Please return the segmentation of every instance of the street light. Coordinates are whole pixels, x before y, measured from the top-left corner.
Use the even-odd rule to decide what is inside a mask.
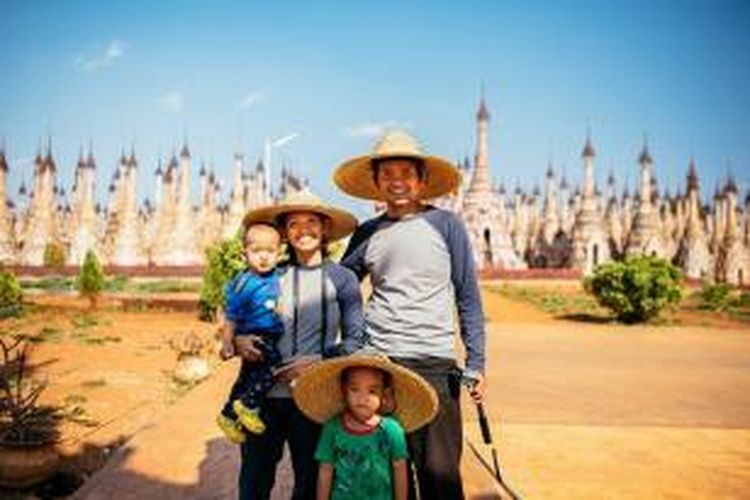
[[[266,183],[265,189],[267,198],[270,200],[271,190],[270,191],[271,181],[271,154],[272,150],[278,148],[287,144],[299,136],[297,133],[292,133],[275,140],[266,139],[264,153],[264,160]]]

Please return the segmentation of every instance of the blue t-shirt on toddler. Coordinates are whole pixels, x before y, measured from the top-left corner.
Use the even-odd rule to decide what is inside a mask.
[[[277,311],[280,292],[279,277],[276,270],[263,274],[258,274],[250,270],[246,270],[240,273],[227,284],[225,289],[226,319],[232,322],[235,327],[235,335],[259,334],[270,335],[277,339],[284,331],[283,323]]]

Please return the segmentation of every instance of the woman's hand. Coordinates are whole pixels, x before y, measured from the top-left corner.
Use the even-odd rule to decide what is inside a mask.
[[[273,370],[274,378],[278,381],[288,383],[292,381],[312,365],[321,359],[321,355],[304,355],[295,358]]]
[[[220,352],[220,358],[223,360],[227,360],[231,358],[236,354],[236,350],[234,344],[234,342],[230,341],[222,340]]]
[[[262,361],[263,357],[263,353],[255,346],[255,343],[260,341],[260,337],[253,335],[244,335],[240,336],[235,336],[234,343],[235,351],[245,360],[252,362]]]

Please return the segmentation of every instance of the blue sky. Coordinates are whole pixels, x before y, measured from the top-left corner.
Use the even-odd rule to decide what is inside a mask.
[[[200,161],[211,162],[226,187],[229,183],[232,153],[239,147],[253,164],[262,154],[264,140],[295,136],[273,152],[274,173],[283,163],[310,180],[314,190],[361,213],[365,207],[336,192],[329,179],[336,163],[370,149],[376,130],[386,125],[410,127],[432,153],[458,159],[475,154],[475,109],[483,83],[490,112],[490,162],[494,180],[512,188],[518,182],[527,189],[542,181],[549,160],[575,182],[582,177],[580,153],[589,128],[597,151],[597,176],[601,185],[612,167],[620,183],[638,181],[637,156],[647,133],[660,187],[684,187],[684,175],[691,155],[695,156],[706,196],[730,167],[744,192],[750,179],[750,1],[519,2],[495,1],[437,2],[149,2],[5,1],[0,6],[4,26],[0,33],[0,129],[11,165],[10,190],[15,194],[22,175],[30,179],[30,162],[41,139],[51,132],[60,181],[68,190],[80,144],[92,140],[98,164],[97,189],[103,196],[122,147],[134,145],[141,165],[139,198],[153,197],[153,175],[159,155],[166,157],[187,135],[195,160],[195,185]]]

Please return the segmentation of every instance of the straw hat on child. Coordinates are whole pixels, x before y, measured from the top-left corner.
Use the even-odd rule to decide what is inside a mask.
[[[312,366],[295,379],[292,385],[292,394],[299,409],[311,419],[319,423],[323,423],[344,410],[344,404],[341,383],[341,374],[348,367],[368,367],[382,370],[390,374],[395,403],[393,415],[407,432],[411,432],[429,423],[436,415],[438,408],[438,397],[432,386],[416,373],[391,361],[384,356],[355,354],[326,360]]]
[[[406,132],[399,130],[390,130],[383,135],[375,145],[371,153],[351,159],[343,163],[335,170],[333,179],[335,183],[341,190],[354,197],[372,200],[381,200],[382,198],[376,185],[372,165],[374,160],[379,160],[391,158],[408,158],[420,160],[425,165],[426,184],[421,194],[424,199],[436,198],[456,191],[461,181],[461,174],[454,164],[444,159],[424,153],[416,139]]]
[[[266,223],[281,227],[283,216],[295,212],[310,212],[319,215],[328,220],[328,230],[327,235],[328,241],[335,241],[344,237],[353,232],[357,225],[357,219],[349,212],[327,205],[318,197],[305,190],[292,193],[285,197],[280,203],[266,206],[251,210],[245,215],[243,222],[244,227],[257,223]]]

